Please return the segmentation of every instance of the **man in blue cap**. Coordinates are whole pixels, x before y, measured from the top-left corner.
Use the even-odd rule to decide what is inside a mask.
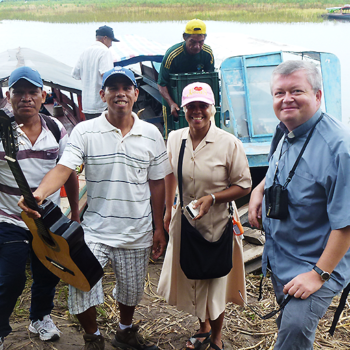
[[[6,160],[3,143],[0,143],[0,285],[0,349],[2,350],[4,339],[11,331],[9,318],[25,285],[26,277],[25,270],[28,257],[30,257],[33,282],[31,289],[31,299],[29,331],[38,335],[42,341],[57,340],[60,336],[59,331],[53,322],[50,315],[53,305],[55,287],[60,279],[54,275],[37,259],[31,247],[32,237],[26,225],[21,218],[21,211],[17,204],[20,197],[20,191]],[[17,159],[30,187],[35,189],[49,170],[55,167],[57,160],[62,154],[68,138],[67,132],[59,121],[52,119],[52,123],[56,123],[60,136],[56,138],[45,120],[50,117],[40,115],[39,111],[46,96],[40,74],[35,70],[26,66],[15,69],[11,74],[8,83],[9,89],[6,93],[7,100],[11,104],[17,128],[18,138],[18,146]],[[76,177],[72,176],[67,181],[67,193],[72,209],[73,219],[79,220],[78,199],[78,185]],[[59,191],[53,194],[51,200],[59,205],[60,201]]]
[[[166,244],[163,231],[164,187],[164,178],[171,170],[162,136],[155,126],[139,119],[132,110],[139,93],[134,75],[130,70],[120,67],[115,67],[104,74],[100,98],[107,103],[108,109],[97,118],[79,124],[73,129],[68,146],[56,168],[49,172],[33,195],[41,201],[61,186],[76,166],[84,162],[88,199],[88,208],[84,215],[83,227],[87,244],[103,267],[110,261],[116,276],[116,283],[113,294],[118,303],[120,312],[120,323],[112,345],[123,349],[144,350],[157,350],[156,346],[149,343],[138,333],[138,326],[132,324],[135,306],[141,301],[150,253],[152,251],[155,260],[163,253]],[[85,345],[84,349],[104,349],[104,339],[98,328],[96,320],[96,305],[104,303],[104,295],[101,281],[89,292],[82,292],[70,286],[68,305],[70,313],[76,315],[86,333],[84,337]],[[24,206],[23,199],[19,206],[37,217],[38,213],[32,211]],[[154,224],[152,228],[152,215]]]
[[[112,68],[113,68],[113,59],[111,51],[108,49],[112,46],[112,42],[118,42],[111,27],[105,25],[100,27],[96,31],[96,42],[85,50],[81,55],[77,63],[72,72],[72,77],[78,80],[82,80],[82,102],[83,112],[86,119],[92,119],[98,117],[107,108],[107,104],[100,99],[99,92],[101,87],[103,74]]]

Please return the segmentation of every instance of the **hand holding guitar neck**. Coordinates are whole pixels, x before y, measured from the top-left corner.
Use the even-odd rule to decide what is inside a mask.
[[[25,201],[24,197],[22,196],[21,196],[19,201],[18,202],[18,206],[26,213],[28,217],[32,219],[36,219],[41,218],[41,216],[40,212],[37,211],[30,208]],[[38,205],[40,205],[42,204],[44,200],[43,198],[38,191],[36,191],[32,193],[35,200],[36,200]]]

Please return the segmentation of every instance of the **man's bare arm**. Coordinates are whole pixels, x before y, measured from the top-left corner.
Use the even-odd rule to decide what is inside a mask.
[[[178,105],[173,101],[166,86],[162,86],[158,85],[159,92],[166,101],[170,107],[171,111],[171,114],[176,117],[178,117],[178,112],[180,109]]]
[[[77,178],[77,175],[75,171],[72,171],[68,179],[64,185],[67,195],[71,210],[71,220],[75,221],[80,222],[79,209],[79,182]]]
[[[265,177],[254,189],[251,194],[248,210],[248,219],[251,226],[254,227],[261,228],[261,225],[259,221],[261,221],[262,217],[262,203],[263,199],[265,182]]]
[[[165,177],[165,200],[166,208],[164,217],[163,222],[164,220],[164,227],[167,232],[169,232],[169,227],[171,219],[171,213],[174,202],[177,184],[176,178],[172,172]]]
[[[163,226],[163,217],[165,197],[165,189],[164,178],[159,180],[149,180],[149,183],[151,195],[152,210],[153,214],[154,228],[153,242],[152,253],[154,259],[158,259],[163,253],[166,245]]]

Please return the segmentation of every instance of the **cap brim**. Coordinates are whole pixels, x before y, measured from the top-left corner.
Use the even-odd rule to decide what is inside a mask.
[[[191,99],[187,99],[189,100],[184,103],[186,104],[181,104],[181,107],[183,107],[192,102],[202,102],[206,103],[210,105],[215,105],[215,101],[213,104],[213,101],[209,99],[203,98],[202,98],[195,97]]]
[[[128,76],[125,74],[118,72],[114,73],[113,73],[109,75],[106,79],[103,84],[102,89],[106,87],[106,84],[110,79],[111,78],[115,76],[123,76],[129,79],[133,86],[135,86],[136,89],[137,87],[137,85],[135,85],[134,81]]]
[[[10,88],[14,86],[12,85],[15,85],[19,80],[24,79],[26,80],[35,86],[42,88],[43,88],[43,84],[41,84],[30,79],[26,77],[21,77],[16,80],[17,81],[12,82],[12,84],[8,86]]]
[[[121,41],[115,38],[113,38],[112,41],[115,42],[119,42]]]

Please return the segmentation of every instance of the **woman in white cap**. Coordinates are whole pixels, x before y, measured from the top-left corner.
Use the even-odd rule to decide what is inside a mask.
[[[204,279],[191,279],[187,278],[180,265],[181,223],[182,214],[181,205],[173,206],[176,189],[178,182],[178,166],[181,144],[186,140],[182,164],[182,171],[183,209],[195,199],[194,209],[199,210],[199,214],[193,219],[184,211],[187,220],[208,241],[213,242],[219,240],[227,224],[229,215],[229,203],[248,194],[251,188],[251,178],[247,159],[241,142],[234,136],[216,127],[214,122],[215,110],[215,100],[211,87],[205,83],[192,83],[185,87],[182,97],[182,104],[189,127],[171,132],[168,139],[168,155],[174,172],[166,177],[166,211],[164,219],[164,225],[169,234],[169,242],[158,287],[158,293],[164,297],[170,305],[176,305],[179,310],[183,310],[197,316],[199,320],[199,329],[186,343],[186,349],[197,349],[204,343],[210,342],[210,348],[217,350],[223,349],[224,345],[221,339],[221,331],[223,323],[226,303],[231,302],[242,305],[242,301],[239,290],[245,299],[245,289],[244,268],[241,243],[239,237],[234,236],[233,240],[232,269],[228,274],[220,278]]]

